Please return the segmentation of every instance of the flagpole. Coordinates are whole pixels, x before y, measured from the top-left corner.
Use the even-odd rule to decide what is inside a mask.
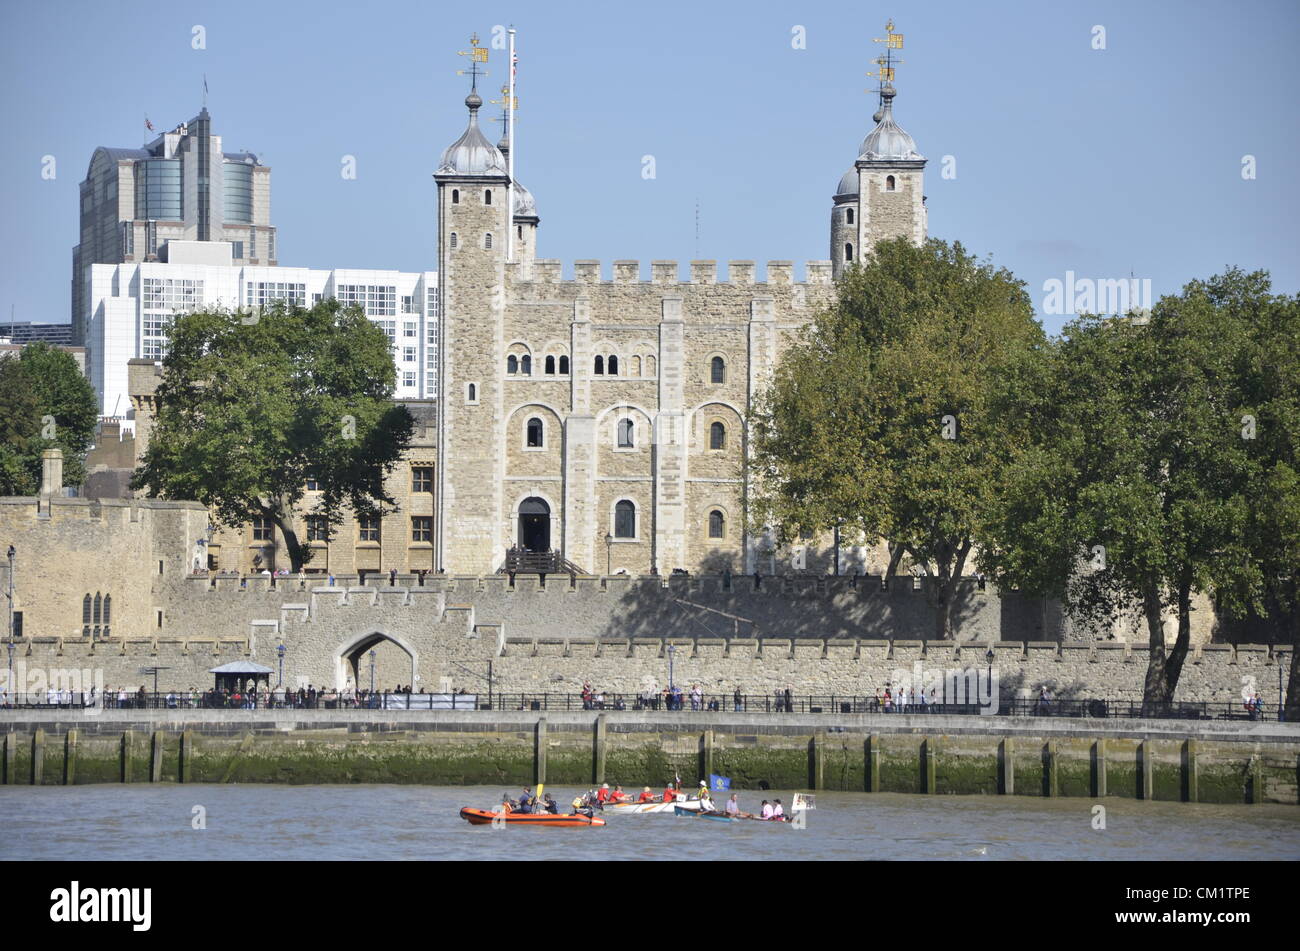
[[[514,184],[515,140],[515,30],[512,26],[508,31],[509,39],[508,67],[509,71],[507,99],[507,139],[509,144],[508,163],[508,174],[509,178],[507,206],[507,262],[513,261],[515,231],[513,218],[515,186]]]

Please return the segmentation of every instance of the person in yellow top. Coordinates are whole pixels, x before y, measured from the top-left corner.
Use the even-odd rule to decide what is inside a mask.
[[[715,812],[716,810],[710,795],[707,782],[701,780],[698,795],[701,812]]]

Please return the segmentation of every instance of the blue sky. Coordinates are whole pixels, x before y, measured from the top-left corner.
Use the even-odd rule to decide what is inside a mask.
[[[1296,252],[1300,142],[1294,101],[1300,90],[1300,3],[1278,2],[984,2],[619,4],[370,2],[366,4],[6,2],[0,15],[0,119],[7,134],[0,148],[0,319],[68,320],[71,249],[77,240],[77,189],[95,147],[141,145],[145,114],[162,130],[196,114],[207,74],[210,112],[227,148],[257,151],[273,169],[272,216],[282,265],[422,270],[434,266],[434,169],[443,148],[464,130],[467,81],[456,75],[471,31],[488,41],[496,24],[513,24],[520,34],[518,178],[537,196],[540,255],[560,259],[634,259],[693,259],[826,259],[830,196],[872,124],[871,62],[889,16],[906,37],[894,114],[926,156],[931,235],[961,242],[1019,275],[1041,306],[1044,280],[1066,277],[1151,279],[1156,296],[1232,265],[1270,270],[1278,291],[1300,290],[1300,256]],[[504,74],[505,54],[493,51],[486,91],[494,94]],[[344,155],[356,156],[356,180],[339,175]],[[641,177],[643,155],[655,156],[657,178]],[[57,178],[40,177],[45,155],[56,157]],[[206,50],[190,45],[195,24],[206,30]],[[795,26],[806,28],[806,49],[791,48]],[[1242,179],[1243,156],[1254,156],[1256,178]],[[1105,28],[1105,49],[1093,49],[1096,25]],[[946,155],[957,176],[941,176]]]

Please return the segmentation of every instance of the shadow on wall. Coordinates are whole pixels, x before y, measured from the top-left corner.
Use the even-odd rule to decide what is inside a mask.
[[[620,598],[602,630],[592,632],[607,638],[644,637],[780,637],[932,640],[936,617],[925,591],[908,578],[898,578],[882,589],[880,576],[806,576],[774,577],[719,574],[695,576],[679,575],[608,579],[608,588]],[[994,590],[981,591],[973,578],[962,586],[950,611],[957,640],[1030,639],[1021,632],[1011,639],[1001,624],[1000,598]]]

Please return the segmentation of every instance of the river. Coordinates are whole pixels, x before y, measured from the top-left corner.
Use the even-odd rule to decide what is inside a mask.
[[[772,822],[708,823],[665,815],[610,816],[604,828],[546,829],[471,827],[457,816],[462,805],[490,808],[501,799],[501,787],[214,785],[90,785],[78,787],[0,787],[0,813],[5,820],[0,859],[269,860],[429,859],[446,860],[508,859],[671,860],[723,859],[1088,860],[1300,860],[1300,807],[1283,805],[1231,806],[1103,799],[1105,828],[1095,828],[1094,799],[820,793],[804,829]],[[741,808],[756,810],[761,796],[742,791]],[[557,800],[567,803],[575,790],[556,788]],[[764,793],[789,804],[790,794]]]

